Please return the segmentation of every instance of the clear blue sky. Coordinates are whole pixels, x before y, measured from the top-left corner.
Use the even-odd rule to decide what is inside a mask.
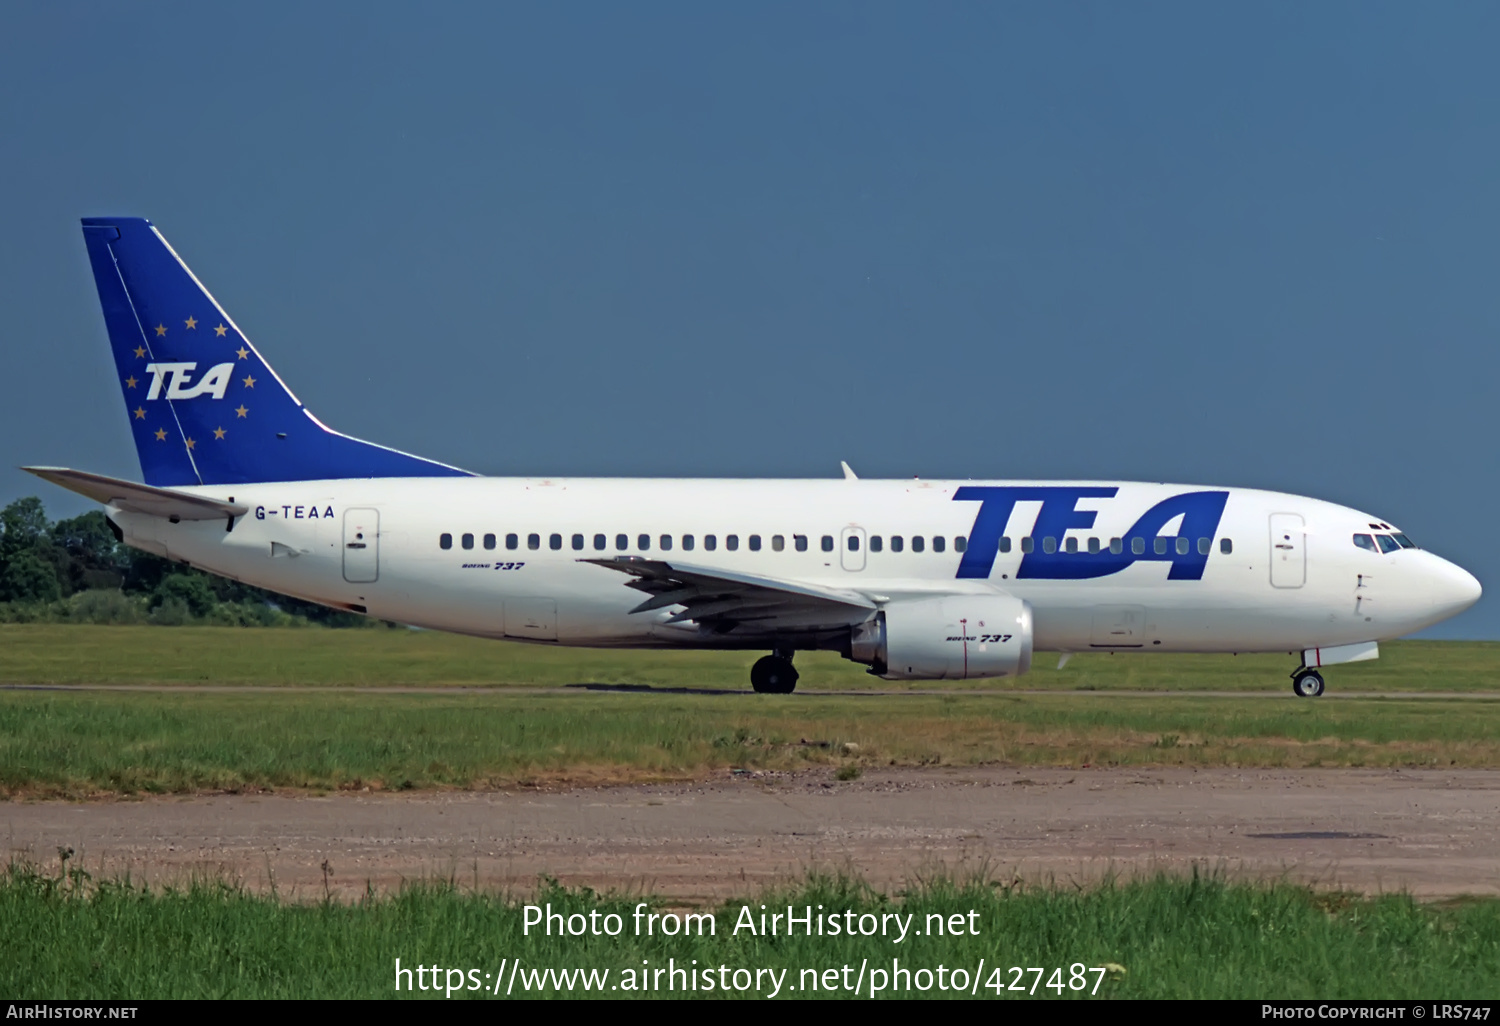
[[[13,469],[28,462],[139,477],[76,219],[108,213],[151,217],[312,411],[347,432],[491,474],[832,476],[845,458],[864,476],[1129,478],[1268,487],[1346,502],[1388,519],[1500,590],[1493,441],[1500,418],[1500,267],[1500,6],[1477,3],[654,4],[9,4],[0,5],[0,173],[6,214],[0,268],[7,395],[0,407],[0,501],[39,493],[56,516],[88,505]],[[1500,638],[1500,601],[1490,597],[1439,634]]]

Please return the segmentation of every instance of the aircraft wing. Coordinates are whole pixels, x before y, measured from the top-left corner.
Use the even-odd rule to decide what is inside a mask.
[[[232,519],[248,513],[248,507],[233,503],[71,469],[48,467],[23,467],[22,469],[48,481],[104,504],[114,506],[125,511],[163,517],[176,521],[190,521]]]
[[[698,567],[682,563],[632,556],[580,560],[630,575],[627,586],[648,594],[648,598],[631,610],[633,614],[676,606],[685,607],[664,623],[694,622],[723,634],[742,626],[755,631],[806,630],[853,625],[867,620],[877,604],[857,592],[784,581],[765,576]]]

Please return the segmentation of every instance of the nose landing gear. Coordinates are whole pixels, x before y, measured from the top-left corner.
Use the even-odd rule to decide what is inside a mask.
[[[751,671],[751,681],[753,689],[758,693],[781,694],[788,694],[792,693],[800,676],[792,664],[793,649],[778,647],[769,655],[762,658],[755,663]]]
[[[1292,689],[1298,697],[1313,698],[1321,696],[1325,689],[1325,683],[1319,672],[1303,667],[1292,674]]]

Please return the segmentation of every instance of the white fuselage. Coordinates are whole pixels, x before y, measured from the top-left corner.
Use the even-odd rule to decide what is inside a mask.
[[[631,613],[643,598],[619,572],[582,560],[627,555],[684,563],[702,569],[856,592],[879,607],[908,598],[981,592],[1008,594],[1031,603],[1036,648],[1052,650],[1124,649],[1209,652],[1291,651],[1395,638],[1452,616],[1478,599],[1479,584],[1464,570],[1420,548],[1374,551],[1355,545],[1353,535],[1395,535],[1379,518],[1315,499],[1249,489],[1215,489],[1223,509],[1209,537],[1196,537],[1180,516],[1148,533],[1145,556],[1115,569],[1089,570],[1115,548],[1130,556],[1131,531],[1147,509],[1200,488],[1149,483],[830,480],[519,479],[483,477],[314,481],[180,489],[251,508],[227,530],[224,521],[169,523],[162,518],[111,510],[128,542],[224,576],[328,605],[430,629],[576,645],[764,647],[768,636],[751,630],[709,633],[691,621],[671,623],[674,607]],[[973,548],[981,501],[954,497],[959,488],[1013,490],[987,566],[956,550]],[[1028,489],[1108,493],[1058,499],[1058,509],[1092,525],[1041,534],[1038,523],[1045,500],[1027,499]],[[1184,551],[1201,557],[1195,579],[1173,579],[1170,557]]]

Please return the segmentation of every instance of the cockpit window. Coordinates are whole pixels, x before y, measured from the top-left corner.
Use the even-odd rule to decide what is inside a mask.
[[[1394,539],[1387,535],[1378,533],[1375,537],[1382,553],[1387,553],[1395,551],[1400,547]]]
[[[1373,552],[1377,551],[1375,543],[1371,536],[1367,534],[1353,534],[1353,543],[1358,547]]]
[[[1397,533],[1392,535],[1395,541],[1403,548],[1414,549],[1418,547],[1405,535],[1401,533]]]

